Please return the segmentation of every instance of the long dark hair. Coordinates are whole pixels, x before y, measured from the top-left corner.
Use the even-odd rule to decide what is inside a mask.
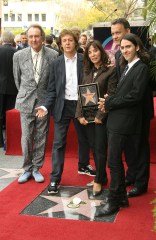
[[[88,51],[89,53],[89,48],[92,46],[96,49],[100,50],[101,54],[101,61],[103,66],[107,68],[108,63],[110,62],[109,58],[107,54],[102,46],[102,45],[99,41],[95,40],[92,41],[91,41],[87,44],[84,54],[84,72],[87,74],[89,74],[93,68],[94,64],[91,61],[89,57]]]
[[[149,63],[150,59],[150,55],[145,48],[140,38],[136,35],[132,33],[127,33],[129,34],[126,34],[122,37],[121,42],[122,40],[126,40],[130,41],[136,48],[138,45],[139,49],[137,52],[138,59],[139,58],[140,58],[142,62],[146,63],[147,64]],[[121,65],[125,65],[126,61],[122,55],[121,60]]]

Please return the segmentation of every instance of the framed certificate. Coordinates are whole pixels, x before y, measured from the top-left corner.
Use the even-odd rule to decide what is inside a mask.
[[[80,102],[82,107],[83,115],[88,122],[94,122],[95,117],[98,110],[99,92],[99,88],[98,83],[93,83],[89,84],[79,85],[79,92]]]

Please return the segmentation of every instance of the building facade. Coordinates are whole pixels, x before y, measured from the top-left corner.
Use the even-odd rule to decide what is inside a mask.
[[[41,25],[44,29],[51,30],[51,33],[52,32],[57,35],[59,31],[58,26],[58,17],[59,5],[55,2],[57,1],[49,0],[46,1],[42,0],[33,1],[29,0],[2,0],[1,3],[2,10],[1,15],[1,28],[2,30],[23,29],[27,29],[28,26],[33,23],[37,23]]]

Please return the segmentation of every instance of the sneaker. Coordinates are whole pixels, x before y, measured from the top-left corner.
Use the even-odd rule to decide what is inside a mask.
[[[33,178],[34,176],[35,181],[39,183],[44,182],[44,178],[39,171],[33,171],[32,174]]]
[[[91,165],[88,165],[88,166],[81,168],[78,169],[78,173],[81,174],[85,174],[91,176],[96,176],[96,172]]]
[[[58,182],[51,182],[48,188],[48,194],[57,194],[58,192],[58,190],[60,186]]]
[[[18,183],[24,183],[28,181],[32,176],[32,173],[30,171],[25,171],[20,177],[19,176]]]

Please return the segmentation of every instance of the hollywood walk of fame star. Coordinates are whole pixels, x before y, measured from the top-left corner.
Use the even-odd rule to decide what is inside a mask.
[[[20,169],[12,169],[4,168],[0,168],[0,170],[4,171],[7,173],[5,175],[1,176],[0,175],[0,179],[15,178],[19,177],[19,176],[22,172],[24,170]]]
[[[85,106],[90,102],[94,103],[95,105],[96,103],[94,98],[95,94],[95,93],[90,92],[89,88],[88,87],[86,93],[82,94],[82,95],[85,99],[85,105],[84,103]]]
[[[55,202],[58,204],[56,205],[51,207],[42,212],[38,213],[41,214],[48,214],[49,216],[53,214],[51,213],[57,213],[62,211],[66,213],[69,213],[75,215],[81,214],[93,220],[94,218],[96,208],[95,207],[100,205],[101,200],[94,199],[89,199],[88,196],[87,189],[84,190],[76,194],[71,197],[50,196],[45,196],[41,195],[41,197],[42,197],[53,202]],[[67,205],[76,197],[77,197],[81,199],[82,201],[86,203],[87,204],[80,204],[80,207],[78,208],[69,208]]]

